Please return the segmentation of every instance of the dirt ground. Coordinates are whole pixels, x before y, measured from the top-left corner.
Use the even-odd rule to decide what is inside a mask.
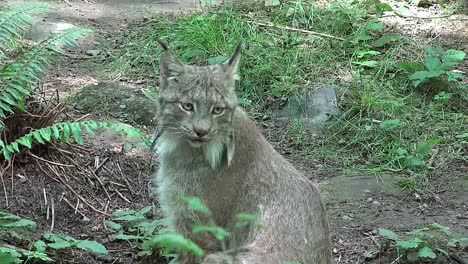
[[[110,241],[110,232],[103,223],[114,210],[125,208],[139,209],[145,206],[158,204],[153,191],[152,178],[158,162],[147,149],[137,148],[127,152],[122,149],[126,139],[116,134],[107,132],[85,140],[86,145],[68,150],[54,151],[45,155],[46,159],[30,157],[17,163],[14,168],[5,170],[2,176],[4,189],[0,193],[0,207],[23,217],[36,220],[39,225],[38,230],[62,233],[81,239],[92,239],[106,244],[112,258],[103,259],[81,251],[67,252],[57,258],[57,263],[165,263],[160,259],[136,260],[136,251],[135,245]],[[431,187],[426,194],[415,196],[399,189],[397,185],[398,179],[395,175],[348,175],[342,168],[332,169],[323,161],[309,161],[290,153],[288,143],[281,141],[284,127],[278,124],[268,138],[278,150],[320,185],[328,208],[333,236],[333,254],[335,263],[395,263],[396,253],[386,251],[375,231],[378,227],[404,232],[435,221],[451,228],[462,235],[468,236],[468,164],[448,164],[430,174]],[[97,49],[107,34],[125,29],[131,23],[145,19],[148,11],[166,13],[199,9],[198,1],[157,1],[151,5],[150,0],[82,0],[58,0],[52,2],[59,8],[44,18],[44,22],[64,22],[95,29],[98,36],[83,43],[80,48],[69,52],[73,56],[59,63],[58,69],[47,76],[43,89],[50,92],[57,90],[61,93],[68,93],[85,85],[111,81],[127,87],[140,87],[133,80],[105,80],[93,71],[98,66],[91,60],[83,60],[89,56],[87,51]],[[443,34],[435,34],[443,41],[455,39],[447,44],[468,52],[467,16],[442,24],[437,20],[389,18],[387,23],[408,23],[403,32],[432,33],[445,30]],[[89,117],[87,111],[71,109],[69,114],[77,118]],[[24,239],[19,235],[3,239],[20,246]],[[366,258],[363,253],[374,250],[378,253]],[[445,258],[437,263],[457,263]],[[158,218],[161,214],[154,210],[151,217]],[[466,248],[460,255],[468,259]],[[7,0],[0,3],[21,2],[18,0]],[[142,126],[146,131],[151,132],[151,127]]]

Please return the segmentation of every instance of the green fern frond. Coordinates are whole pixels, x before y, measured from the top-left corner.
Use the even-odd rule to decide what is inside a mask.
[[[31,3],[27,2],[28,3],[23,3],[0,8],[0,60],[2,57],[6,57],[5,51],[9,48],[9,44],[20,38],[22,32],[26,31],[33,22],[31,15],[42,14],[46,13],[55,8],[48,3],[35,2]]]
[[[63,52],[59,45],[64,46],[74,46],[77,44],[76,40],[92,32],[92,30],[81,28],[71,28],[51,36],[39,44],[33,47],[12,63],[5,65],[0,73],[0,118],[5,117],[5,112],[13,113],[13,108],[22,105],[22,101],[36,88],[36,84],[42,80],[42,75],[47,69],[53,53],[61,53]]]
[[[45,144],[53,140],[57,140],[69,143],[73,137],[76,143],[80,144],[84,143],[82,135],[84,131],[93,134],[100,128],[111,129],[123,134],[126,134],[130,136],[140,138],[147,147],[151,145],[149,137],[145,135],[142,131],[129,125],[104,122],[97,122],[89,120],[88,121],[76,122],[67,122],[57,123],[47,127],[31,131],[31,132],[19,138],[13,142],[7,145],[0,138],[0,152],[4,157],[5,159],[10,160],[12,154],[20,152],[22,147],[32,148],[32,146],[38,143],[41,144]]]

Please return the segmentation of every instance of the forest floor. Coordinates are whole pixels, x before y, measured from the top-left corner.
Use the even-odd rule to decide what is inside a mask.
[[[128,208],[137,210],[152,205],[157,206],[152,179],[158,163],[150,151],[142,147],[136,147],[128,151],[124,149],[125,141],[133,140],[109,131],[93,136],[86,136],[85,146],[74,146],[69,150],[53,151],[41,156],[41,152],[34,154],[43,158],[29,157],[19,161],[3,175],[4,192],[0,192],[0,207],[22,217],[35,220],[38,224],[37,237],[46,230],[61,233],[81,239],[90,239],[103,243],[110,252],[111,258],[97,257],[82,251],[63,252],[54,258],[57,263],[164,263],[163,259],[137,259],[135,243],[111,241],[111,231],[104,223],[115,210]],[[399,263],[394,248],[389,248],[377,232],[378,228],[390,229],[399,234],[436,222],[448,227],[459,236],[468,236],[468,163],[466,159],[446,162],[438,166],[437,154],[433,155],[434,168],[425,174],[426,184],[420,190],[409,189],[401,180],[406,176],[392,170],[374,171],[347,167],[332,160],[302,155],[303,151],[295,151],[296,142],[289,140],[289,127],[281,122],[270,121],[259,120],[259,124],[276,149],[319,184],[327,206],[332,230],[333,254],[335,263]],[[47,75],[42,90],[49,95],[57,93],[64,98],[85,86],[97,87],[100,99],[95,111],[91,112],[81,107],[70,108],[66,115],[74,119],[89,118],[128,122],[141,128],[150,134],[154,125],[151,119],[140,122],[128,112],[128,108],[141,106],[138,101],[125,101],[130,94],[141,94],[142,89],[151,88],[155,81],[157,72],[146,72],[139,75],[107,74],[101,69],[108,66],[97,59],[105,49],[105,43],[111,41],[113,36],[128,33],[137,25],[148,23],[151,12],[172,16],[181,12],[203,11],[196,1],[157,1],[105,0],[99,1],[59,0],[51,1],[58,9],[43,18],[44,23],[67,23],[96,30],[94,36],[81,42],[79,48],[69,51],[66,59],[59,60],[51,73]],[[407,34],[431,34],[438,37],[441,42],[449,42],[446,46],[468,51],[468,15],[429,19],[403,19],[398,16],[385,18],[389,24],[400,25],[400,29]],[[25,243],[23,235],[3,239],[13,244]],[[468,260],[468,252],[465,244],[463,249],[458,249],[454,252]],[[155,208],[146,216],[150,219],[157,219],[161,214]],[[448,258],[440,257],[432,263],[458,263]],[[466,59],[459,69],[468,72]],[[436,10],[428,11],[433,16],[438,16]],[[1,1],[8,3],[22,2],[15,0]],[[461,126],[468,125],[465,116]],[[154,109],[147,109],[147,113],[154,113]],[[460,151],[467,151],[465,144]],[[444,35],[439,32],[450,32]]]

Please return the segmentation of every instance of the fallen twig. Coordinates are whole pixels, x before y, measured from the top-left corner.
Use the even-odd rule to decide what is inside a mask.
[[[80,214],[83,218],[87,218],[86,215],[85,215],[80,211],[76,209],[78,208],[74,208],[76,207],[72,205],[71,202],[70,202],[64,197],[62,197],[61,200],[65,201],[65,203],[69,205],[71,209],[75,210],[75,215],[76,213]]]
[[[51,199],[51,224],[50,231],[52,232],[54,230],[55,218],[55,211],[54,200],[52,196]]]
[[[92,171],[91,172],[91,173],[96,179],[104,191],[109,200],[111,199],[111,198],[108,192],[103,183],[97,174]]]
[[[102,214],[106,216],[110,216],[110,215],[106,213],[101,211],[102,210],[97,209],[89,203],[80,195],[64,181],[63,180],[58,173],[53,170],[51,166],[47,163],[46,164],[49,168],[55,174],[57,178],[51,177],[42,167],[36,159],[36,161],[37,163],[43,172],[54,180],[60,183],[61,183],[68,189],[80,200],[94,211]]]
[[[346,39],[339,37],[323,33],[302,29],[289,27],[287,26],[282,26],[276,25],[269,23],[260,22],[254,21],[249,21],[250,23],[255,24],[261,26],[279,28],[277,29],[282,29],[286,30],[299,32],[320,37],[326,38],[335,39],[343,41]]]
[[[6,208],[10,207],[9,206],[8,199],[8,195],[4,181],[3,175],[3,171],[4,170],[0,171],[0,176],[2,183],[3,189],[5,196]]]
[[[64,164],[51,161],[47,160],[35,155],[30,152],[28,152],[28,156],[29,155],[35,158],[45,162],[48,163],[59,166],[70,167],[74,167],[74,165]]]
[[[132,203],[129,199],[124,196],[117,190],[114,191],[124,200],[128,203]]]
[[[107,156],[98,166],[96,166],[95,170],[94,168],[94,173],[97,173],[109,159]]]

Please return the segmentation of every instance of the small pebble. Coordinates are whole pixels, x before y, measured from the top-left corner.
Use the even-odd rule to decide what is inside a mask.
[[[349,216],[347,214],[346,216],[345,214],[342,218],[344,220],[348,220],[346,221],[351,220],[353,219]]]
[[[367,199],[368,202],[372,202],[373,201],[373,197],[372,199],[371,197]]]
[[[377,201],[373,201],[372,204],[372,205],[377,206],[381,206],[381,203]]]

